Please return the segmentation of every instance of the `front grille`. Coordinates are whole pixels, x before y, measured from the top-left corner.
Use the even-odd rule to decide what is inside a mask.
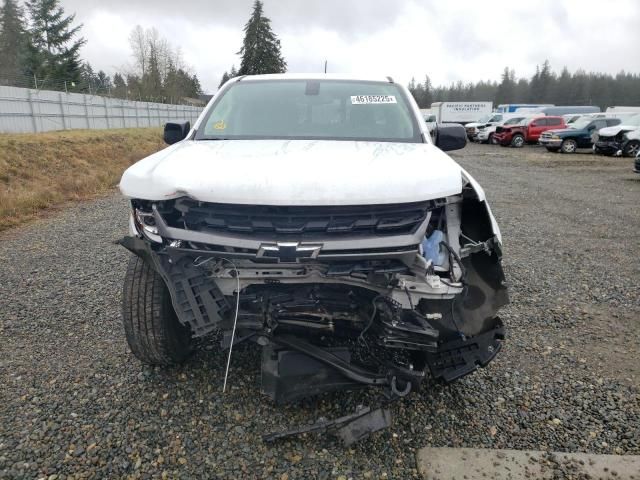
[[[276,238],[302,238],[350,235],[366,235],[370,236],[393,235],[413,233],[424,221],[429,211],[445,205],[447,200],[441,199],[413,203],[385,205],[345,206],[287,206],[235,205],[200,202],[190,199],[182,198],[174,201],[165,202],[159,207],[159,211],[169,226],[202,232],[235,234],[245,237]]]

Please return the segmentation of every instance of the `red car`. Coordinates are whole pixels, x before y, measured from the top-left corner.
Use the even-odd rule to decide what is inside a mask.
[[[528,118],[516,125],[512,125],[498,126],[493,137],[495,142],[503,146],[523,147],[525,143],[533,143],[537,142],[541,134],[547,130],[567,128],[564,119],[562,116],[541,116]]]

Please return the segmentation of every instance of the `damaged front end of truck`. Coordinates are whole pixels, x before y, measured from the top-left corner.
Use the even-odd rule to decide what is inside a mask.
[[[345,206],[275,206],[208,203],[184,197],[161,201],[131,200],[131,235],[121,240],[122,245],[144,260],[165,281],[177,319],[193,338],[222,331],[222,349],[249,340],[262,348],[262,391],[278,403],[290,402],[327,391],[378,386],[388,400],[400,398],[417,389],[427,375],[449,383],[489,363],[501,349],[505,331],[497,310],[509,301],[502,267],[500,237],[487,205],[468,181],[463,181],[461,194],[411,203]],[[382,427],[388,418],[374,412]],[[354,436],[350,429],[345,440]]]

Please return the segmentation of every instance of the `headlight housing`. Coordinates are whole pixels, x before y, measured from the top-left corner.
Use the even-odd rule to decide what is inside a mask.
[[[155,218],[150,208],[145,208],[145,206],[135,204],[135,201],[132,206],[133,208],[133,221],[137,231],[146,238],[157,243],[162,243],[162,238],[158,233],[158,227],[157,229]]]

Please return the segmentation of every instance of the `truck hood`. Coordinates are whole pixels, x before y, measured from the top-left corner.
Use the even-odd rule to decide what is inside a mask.
[[[467,123],[463,126],[465,126],[465,128],[474,127],[478,128],[477,127],[494,125],[496,123],[492,122],[470,122],[472,123]]]
[[[431,144],[375,142],[295,140],[238,140],[196,141],[188,140],[173,145],[134,164],[125,171],[120,182],[120,190],[126,197],[150,200],[163,200],[184,196],[207,202],[245,204],[280,205],[344,205],[401,203],[427,200],[461,193],[463,169],[443,152]]]
[[[614,126],[608,127],[603,128],[598,131],[599,136],[616,136],[621,132],[626,131],[626,132],[638,129],[640,127],[629,125],[623,125],[619,124]]]
[[[581,130],[569,128],[563,128],[565,129],[559,129],[547,130],[543,133],[549,134],[556,135],[569,134],[583,131]]]

